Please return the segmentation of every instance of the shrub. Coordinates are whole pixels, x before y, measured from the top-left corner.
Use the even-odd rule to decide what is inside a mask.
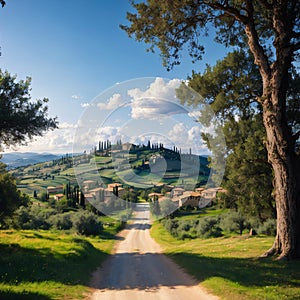
[[[201,219],[197,227],[197,233],[198,237],[205,238],[218,237],[222,236],[222,230],[219,225],[220,223],[219,219],[214,217],[207,217]]]
[[[61,214],[52,215],[49,219],[48,221],[51,225],[53,227],[56,229],[61,230],[68,230],[72,228],[73,224],[71,218],[71,214],[74,214],[72,213],[59,213]]]
[[[249,228],[250,226],[249,222],[247,222],[246,218],[241,213],[233,211],[232,211],[228,213],[222,218],[222,219],[220,224],[222,229],[225,231],[230,232],[238,232],[241,236],[245,229]]]
[[[22,206],[18,209],[15,212],[12,219],[12,227],[20,229],[46,229],[46,230],[50,228],[50,225],[48,221],[47,222],[48,217],[56,212],[52,209],[45,209],[34,205],[30,207],[26,207]]]
[[[19,229],[27,229],[29,223],[31,218],[30,213],[30,211],[28,207],[20,206],[15,212],[12,219],[12,227]]]
[[[72,220],[73,226],[77,233],[88,236],[91,235],[97,235],[101,233],[103,229],[102,223],[100,222],[95,214],[91,212],[82,210],[72,214]]]
[[[264,234],[270,236],[276,236],[276,231],[277,223],[275,219],[267,219],[262,225],[258,227],[258,233],[260,234]]]
[[[168,218],[164,220],[163,219],[163,224],[167,231],[172,235],[176,237],[177,235],[178,237],[177,230],[178,226],[179,228],[178,220],[175,220]]]
[[[178,230],[181,231],[183,231],[188,232],[192,227],[192,225],[190,221],[185,221],[183,220],[179,222]]]
[[[181,232],[178,237],[178,239],[182,240],[189,239],[193,238],[191,234],[185,232]]]

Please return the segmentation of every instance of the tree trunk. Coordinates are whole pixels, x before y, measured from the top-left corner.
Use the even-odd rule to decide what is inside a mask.
[[[288,17],[286,2],[278,2],[273,9],[273,27],[275,34],[273,43],[275,51],[275,61],[270,61],[264,49],[261,44],[254,20],[253,11],[253,1],[246,1],[249,14],[248,18],[244,20],[245,24],[245,32],[248,38],[248,45],[255,59],[255,63],[258,67],[262,78],[263,86],[263,95],[258,100],[261,104],[263,108],[263,120],[267,135],[266,147],[268,154],[268,161],[272,166],[274,173],[274,197],[276,202],[277,220],[277,234],[273,245],[271,249],[265,253],[265,256],[277,254],[279,259],[284,258],[291,259],[300,257],[300,174],[297,174],[300,168],[299,157],[295,152],[295,139],[286,117],[287,93],[289,86],[289,71],[292,62],[294,50],[291,44],[291,38],[293,35],[293,24]]]
[[[280,105],[283,99],[279,99],[280,95],[280,89],[270,82],[271,89],[265,89],[263,105],[263,118],[267,136],[267,141],[266,145],[268,153],[268,159],[272,166],[274,171],[274,195],[276,203],[277,217],[277,234],[272,248],[264,254],[264,256],[275,255],[279,255],[279,259],[285,258],[289,259],[300,258],[300,211],[299,176],[297,173],[299,169],[299,159],[295,152],[295,143],[290,129],[285,118],[285,112]],[[268,90],[272,90],[271,94]]]

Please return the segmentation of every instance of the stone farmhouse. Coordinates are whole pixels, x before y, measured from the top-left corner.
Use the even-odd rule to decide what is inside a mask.
[[[186,191],[182,188],[176,188],[171,191],[170,198],[178,207],[184,207],[188,206],[202,208],[206,207],[211,206],[214,201],[216,200],[216,196],[218,192],[226,192],[224,189],[220,188],[212,188],[206,189],[202,188],[198,188],[193,191]]]
[[[121,198],[122,198],[126,191],[120,183],[116,183],[108,184],[106,188],[102,187],[95,187],[95,183],[93,183],[91,181],[87,182],[83,183],[86,184],[83,189],[86,200],[90,201],[90,200],[98,202],[103,202],[107,203],[111,201],[113,197],[116,197],[116,195]]]

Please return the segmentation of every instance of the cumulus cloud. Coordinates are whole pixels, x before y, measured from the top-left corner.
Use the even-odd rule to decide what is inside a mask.
[[[112,110],[117,108],[122,105],[123,102],[122,97],[119,93],[115,94],[106,102],[108,103],[98,103],[97,105],[100,109],[105,110]]]
[[[28,143],[28,145],[19,147],[17,151],[30,152],[40,152],[61,153],[72,152],[73,142],[74,133],[77,127],[77,124],[71,124],[66,122],[62,122],[64,123],[59,124],[59,128],[53,131],[49,131],[43,136],[34,138],[34,140]]]
[[[174,126],[168,133],[168,137],[178,149],[180,148],[183,152],[188,153],[191,148],[193,154],[205,154],[209,153],[207,147],[203,142],[201,135],[203,131],[202,127],[198,126],[189,127],[183,123],[178,123],[174,125]]]
[[[188,130],[188,141],[192,142],[196,142],[200,140],[201,136],[201,134],[203,131],[200,127],[196,126],[193,127]]]
[[[186,111],[179,103],[176,97],[176,90],[179,86],[181,82],[179,79],[174,79],[167,82],[160,78],[156,78],[154,82],[150,84],[149,88],[145,92],[138,88],[132,89],[128,91],[128,95],[132,98],[131,109],[131,117],[134,119],[156,119],[176,114],[186,113]]]
[[[171,100],[175,101],[176,97],[176,89],[178,88],[182,81],[178,79],[174,79],[167,82],[162,78],[157,77],[150,85],[149,88],[145,91],[143,91],[138,88],[132,89],[128,91],[128,95],[136,99],[145,97],[150,98],[158,98]]]
[[[184,124],[182,123],[176,123],[173,128],[169,131],[168,136],[172,142],[176,145],[180,145],[186,141],[187,139],[188,134],[188,130]]]
[[[104,127],[102,127],[97,130],[96,131],[97,136],[98,140],[103,140],[101,141],[107,140],[114,141],[119,138],[121,134],[120,133],[120,127],[106,126]]]

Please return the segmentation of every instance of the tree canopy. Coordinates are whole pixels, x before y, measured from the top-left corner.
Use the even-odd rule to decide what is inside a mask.
[[[0,71],[0,149],[6,146],[13,146],[19,144],[25,144],[35,136],[41,136],[46,130],[57,128],[58,124],[57,119],[48,117],[47,98],[35,101],[31,101],[30,90],[30,85],[31,79],[29,78],[16,82],[16,76],[12,76],[7,72]]]
[[[158,48],[162,56],[163,64],[169,68],[180,63],[181,59],[180,52],[187,43],[190,56],[195,61],[202,58],[205,48],[201,38],[215,31],[215,40],[227,46],[244,47],[247,42],[252,51],[259,51],[264,58],[268,62],[266,67],[270,68],[278,52],[277,50],[281,42],[288,46],[286,50],[291,60],[296,56],[292,55],[299,49],[300,44],[299,27],[299,14],[300,6],[299,1],[273,1],[269,0],[253,1],[246,0],[232,1],[183,0],[165,1],[148,0],[150,1],[139,2],[131,1],[137,13],[127,12],[127,19],[131,22],[130,26],[120,25],[129,35],[139,41],[143,41],[150,44],[149,50],[153,51]],[[287,36],[281,41],[280,35],[287,29]]]
[[[214,67],[208,65],[203,74],[194,72],[188,79],[189,86],[202,95],[205,101],[214,110],[214,115],[207,119],[207,114],[203,114],[199,121],[207,125],[215,122],[214,126],[220,128],[215,133],[221,132],[225,137],[226,150],[215,146],[211,141],[218,138],[204,132],[202,136],[215,157],[226,157],[226,166],[223,186],[227,191],[222,197],[226,206],[237,209],[245,214],[257,216],[262,221],[269,217],[276,217],[274,201],[272,194],[272,170],[267,158],[267,154],[264,142],[266,135],[263,125],[261,106],[254,101],[261,92],[262,88],[257,67],[252,62],[252,55],[240,49],[228,54],[223,60],[219,60]],[[189,101],[189,96],[185,92],[186,88],[184,83],[177,93],[178,97],[184,102]],[[214,170],[218,170],[219,159],[210,161]]]

